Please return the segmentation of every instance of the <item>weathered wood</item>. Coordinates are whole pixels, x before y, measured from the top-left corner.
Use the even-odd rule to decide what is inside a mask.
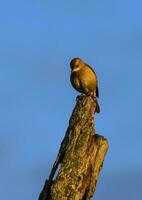
[[[104,158],[108,148],[108,143],[106,139],[102,136],[95,134],[94,125],[94,114],[96,107],[96,103],[90,97],[82,96],[77,97],[77,103],[74,109],[71,117],[69,121],[69,125],[64,139],[62,143],[56,160],[54,164],[48,181],[46,181],[44,188],[40,196],[39,200],[89,200],[93,196],[101,167],[102,167]],[[58,174],[54,181],[52,181],[54,174],[57,169],[59,162],[61,165]]]

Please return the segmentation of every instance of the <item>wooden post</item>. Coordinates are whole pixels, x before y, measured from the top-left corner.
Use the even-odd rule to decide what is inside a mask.
[[[105,155],[108,149],[108,143],[106,139],[102,136],[95,134],[94,125],[94,114],[96,106],[95,100],[94,102],[91,97],[79,96],[77,99],[77,103],[74,109],[71,117],[69,121],[69,125],[65,136],[62,143],[56,160],[51,171],[49,178],[45,183],[44,187],[40,195],[39,200],[90,200],[94,193],[100,170],[102,166]],[[58,173],[54,180],[53,179],[55,173],[57,169],[60,163],[60,168]]]

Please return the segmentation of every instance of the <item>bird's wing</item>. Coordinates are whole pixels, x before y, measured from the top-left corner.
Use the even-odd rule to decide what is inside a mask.
[[[99,97],[99,92],[98,83],[98,79],[97,81],[96,92],[96,96]],[[97,79],[97,76],[95,72],[92,68],[93,67],[91,67],[87,64],[86,64],[92,71],[95,75]]]

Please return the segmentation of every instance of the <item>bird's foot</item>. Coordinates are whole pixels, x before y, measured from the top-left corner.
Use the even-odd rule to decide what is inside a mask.
[[[81,98],[85,96],[84,94],[80,94],[82,95],[78,95],[76,98],[76,102],[77,101]]]

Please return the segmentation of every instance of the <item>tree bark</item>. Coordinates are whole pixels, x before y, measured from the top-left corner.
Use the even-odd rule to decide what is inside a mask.
[[[58,154],[50,174],[49,179],[45,183],[44,187],[40,195],[39,200],[90,200],[94,193],[99,174],[102,167],[104,158],[106,153],[108,149],[108,143],[106,139],[102,136],[95,134],[94,125],[94,115],[96,107],[96,103],[91,97],[83,96],[79,96],[77,99],[77,103],[74,109],[71,117],[69,121],[69,125],[62,143]],[[57,175],[53,182],[53,177],[60,163],[60,168]]]

